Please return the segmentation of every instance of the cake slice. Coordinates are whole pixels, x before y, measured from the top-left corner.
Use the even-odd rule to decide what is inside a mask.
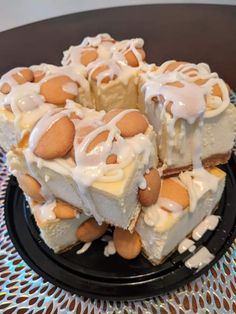
[[[79,101],[83,106],[93,107],[93,103],[91,97],[89,84],[85,77],[85,72],[80,66],[74,67],[61,67],[45,64],[34,66],[29,68],[23,67],[13,69],[1,77],[0,84],[0,142],[5,151],[8,151],[13,144],[15,145],[29,133],[40,118],[52,108],[63,107],[68,99]]]
[[[141,238],[144,255],[155,265],[162,263],[178,246],[181,241],[185,239],[202,220],[213,212],[221,198],[224,189],[226,173],[215,167],[207,170],[202,168],[191,171],[182,172],[179,176],[170,177],[162,180],[159,196],[157,202],[153,205],[148,207],[144,207],[139,218],[136,226],[136,230]]]
[[[112,109],[119,108],[123,109],[136,108],[138,100],[138,75],[142,72],[151,71],[157,67],[154,65],[148,65],[145,61],[145,52],[143,48],[144,42],[142,38],[136,38],[127,40],[117,41],[107,34],[100,34],[94,37],[86,37],[79,46],[71,46],[68,50],[64,52],[64,57],[62,61],[62,65],[83,65],[86,69],[88,76],[95,105],[97,110],[104,110],[108,111]]]
[[[139,186],[142,186],[145,172],[156,166],[157,162],[155,140],[155,133],[143,115],[138,110],[121,110],[104,113],[82,107],[71,101],[62,109],[54,109],[41,119],[36,125],[31,133],[28,141],[9,152],[7,156],[9,167],[13,173],[29,174],[39,182],[45,200],[57,198],[83,210],[86,215],[92,216],[100,223],[105,222],[126,229],[133,230],[136,221],[140,211],[140,203],[138,199]]]
[[[207,65],[202,63],[196,65],[191,63],[172,61],[168,61],[161,65],[155,73],[143,74],[140,80],[140,89],[139,100],[140,108],[146,113],[149,120],[157,134],[157,143],[160,160],[163,165],[165,175],[177,174],[181,171],[191,169],[195,161],[196,154],[198,154],[205,167],[210,167],[227,162],[231,154],[235,136],[236,124],[236,109],[230,102],[227,86],[223,80],[218,77],[217,73],[212,73]]]
[[[96,110],[104,110],[108,111],[117,108],[123,109],[136,108],[138,100],[137,84],[138,78],[138,70],[129,66],[121,64],[114,60],[104,61],[98,60],[98,61],[91,63],[88,68],[88,77],[96,106]]]

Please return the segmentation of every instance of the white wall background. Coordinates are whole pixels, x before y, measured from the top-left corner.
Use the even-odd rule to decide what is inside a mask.
[[[10,29],[22,25],[49,18],[82,11],[119,6],[141,4],[164,3],[206,3],[221,4],[236,5],[236,0],[205,0],[200,1],[188,0],[184,0],[180,1],[176,0],[165,1],[157,0],[86,0],[6,0],[0,0],[1,7],[0,14],[0,31]]]

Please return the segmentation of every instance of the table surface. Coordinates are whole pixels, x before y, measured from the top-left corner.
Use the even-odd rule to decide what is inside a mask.
[[[15,66],[38,64],[44,62],[60,64],[62,53],[69,45],[78,43],[86,36],[108,31],[114,38],[121,39],[135,37],[141,37],[145,39],[145,46],[149,62],[154,62],[158,64],[169,59],[176,59],[197,62],[208,62],[213,70],[219,73],[232,88],[236,90],[236,77],[235,73],[236,63],[236,6],[208,5],[191,4],[187,5],[175,4],[168,4],[164,5],[155,5],[135,6],[107,9],[74,14],[35,23],[0,33],[0,75]]]
[[[167,4],[165,5],[151,5],[106,9],[75,14],[43,21],[0,33],[0,76],[15,66],[26,66],[43,62],[59,64],[62,57],[62,52],[70,45],[79,43],[86,36],[92,36],[98,33],[107,32],[117,39],[140,37],[145,38],[145,49],[147,53],[147,61],[159,64],[169,59],[174,59],[209,63],[213,71],[217,72],[236,91],[236,77],[235,73],[236,65],[236,6],[210,5],[193,5]],[[4,196],[7,179],[7,172],[3,158],[0,154],[0,249],[0,313],[16,313],[20,309],[20,313],[44,313],[47,309],[51,313],[88,313],[92,310],[96,313],[113,313],[117,311],[121,313],[230,313],[236,312],[236,304],[234,300],[236,293],[236,269],[233,263],[233,248],[205,275],[183,288],[164,296],[136,302],[107,302],[74,296],[46,282],[32,271],[21,259],[11,244],[4,222],[3,213]]]

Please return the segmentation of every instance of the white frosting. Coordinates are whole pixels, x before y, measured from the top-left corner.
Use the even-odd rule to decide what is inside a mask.
[[[195,64],[191,63],[183,63],[179,65],[178,66],[174,71],[178,72],[182,78],[186,79],[190,81],[194,81],[197,79],[202,78],[200,79],[216,78],[218,77],[217,73],[213,72],[213,73],[210,72],[210,68],[208,64],[204,63]],[[164,62],[158,69],[158,73],[163,73],[165,72],[169,73],[168,66],[176,62],[176,60],[171,60]]]
[[[219,222],[220,217],[215,215],[209,215],[194,229],[192,233],[192,237],[194,240],[198,240],[204,235],[206,231],[210,230],[213,231],[217,226]]]
[[[197,269],[198,271],[204,267],[208,264],[214,259],[214,255],[210,253],[208,249],[205,247],[203,247],[197,251],[194,255],[185,262],[185,266],[188,268],[193,269]]]
[[[0,81],[0,85],[1,87],[4,83],[8,83],[11,87],[14,86],[18,85],[18,82],[14,79],[13,75],[15,74],[19,74],[17,75],[22,76],[20,73],[20,71],[26,69],[25,67],[17,67],[15,68],[14,68],[9,71],[2,76]]]
[[[87,47],[87,46],[91,47],[95,47],[95,48],[99,46],[104,41],[113,41],[113,38],[107,33],[102,33],[92,37],[88,36],[84,38],[81,44],[82,47]]]
[[[158,205],[162,208],[167,210],[171,212],[180,212],[184,209],[183,208],[181,205],[170,199],[162,197],[159,197],[158,200]]]
[[[196,248],[194,244],[194,241],[190,239],[186,238],[180,242],[178,246],[178,252],[181,254],[188,250],[191,252]]]
[[[184,87],[178,87],[167,85],[162,85],[159,90],[160,94],[164,96],[165,100],[164,107],[170,102],[174,103],[172,105],[171,111],[173,115],[174,119],[182,118],[186,120],[191,124],[195,122],[198,117],[204,114],[206,105],[205,104],[204,94],[199,86],[193,83],[184,82]]]
[[[59,67],[51,64],[42,63],[38,65],[34,65],[30,66],[30,68],[33,72],[38,71],[42,71],[46,76],[57,72]]]
[[[62,60],[62,65],[72,65],[81,64],[81,56],[83,52],[95,49],[97,53],[98,57],[96,61],[89,64],[87,68],[90,72],[91,68],[97,67],[97,63],[104,62],[113,62],[114,64],[119,63],[123,65],[127,65],[127,61],[124,55],[127,51],[131,51],[134,55],[138,61],[139,65],[143,65],[142,57],[136,48],[142,48],[144,44],[143,39],[139,38],[130,39],[128,40],[116,41],[108,34],[100,34],[94,37],[85,37],[81,44],[77,46],[70,46],[69,49],[63,52],[64,56]],[[114,73],[114,67],[113,65],[112,75],[116,74],[118,73]],[[109,73],[110,78],[111,77],[111,73]],[[102,79],[98,80],[101,81]]]
[[[141,178],[140,176],[140,181],[138,187],[143,190],[146,189],[147,185],[147,183],[143,175]]]
[[[81,249],[77,250],[76,253],[76,254],[80,255],[78,254],[83,254],[84,253],[88,250],[92,243],[93,242],[88,242],[84,244]]]
[[[188,171],[180,173],[179,177],[182,182],[186,187],[188,191],[190,199],[190,212],[194,211],[197,205],[198,200],[204,196],[208,191],[216,192],[217,190],[220,179],[220,177],[215,176],[210,173],[202,167],[197,169],[193,169],[192,171]]]
[[[197,246],[193,245],[188,249],[189,251],[189,252],[193,253],[195,251],[196,247]]]
[[[230,102],[227,88],[225,82],[218,77],[217,73],[211,73],[208,65],[201,63],[196,65],[194,64],[187,63],[179,65],[174,71],[169,72],[166,68],[176,60],[172,60],[164,63],[159,67],[156,73],[143,74],[143,78],[145,82],[142,87],[142,91],[145,97],[145,103],[146,111],[150,113],[155,110],[155,99],[164,102],[163,105],[164,109],[170,101],[172,104],[172,109],[173,119],[183,118],[189,123],[193,123],[197,118],[204,114],[204,118],[209,118],[218,115],[226,109]],[[222,94],[222,98],[212,95],[213,86],[217,84],[218,85]],[[176,82],[177,81],[184,86],[182,87],[177,87],[165,84]],[[205,84],[198,85],[193,83],[198,80],[206,80]],[[156,114],[154,118],[159,119]],[[161,94],[163,98],[159,98]]]
[[[75,81],[70,83],[69,84],[69,85],[65,84],[63,88],[64,89],[65,87],[64,91],[68,92],[72,91],[73,96],[78,94],[78,86],[77,88],[75,82],[80,86],[81,86],[84,91],[88,91],[89,90],[89,86],[87,81],[85,78],[86,72],[82,65],[75,65],[73,66],[60,66],[51,68],[47,73],[38,84],[39,85],[40,85],[53,78],[59,76],[68,76],[71,80]]]
[[[74,95],[77,95],[78,93],[78,88],[77,84],[73,82],[69,82],[69,83],[64,84],[62,88],[64,92]]]
[[[161,208],[156,204],[154,204],[147,208],[144,208],[144,220],[146,224],[152,227],[154,227],[154,229],[157,229],[164,224],[165,224],[169,217],[169,213]]]
[[[104,255],[107,257],[111,256],[109,255],[114,255],[116,252],[115,245],[114,247],[114,242],[111,240],[107,242],[109,243],[105,246],[104,251]]]
[[[195,84],[191,82],[184,81],[179,78],[178,72],[173,72],[166,74],[147,74],[148,80],[143,84],[142,90],[145,96],[145,104],[148,106],[153,106],[153,100],[156,96],[160,100],[159,95],[162,95],[163,99],[162,103],[164,110],[171,101],[172,105],[171,111],[173,115],[173,119],[176,120],[181,118],[187,120],[190,124],[194,123],[196,119],[204,114],[206,107],[206,105],[204,97],[206,93],[206,90]],[[167,85],[167,83],[171,83],[179,81],[182,87],[178,87],[170,85]]]
[[[84,39],[80,45],[76,46],[70,46],[69,49],[63,52],[64,57],[63,58],[61,63],[65,66],[66,65],[76,65],[81,64],[81,57],[83,52],[96,49],[99,58],[104,59],[102,60],[107,60],[111,58],[111,48],[114,44],[114,40],[113,39],[110,35],[106,34],[100,34],[94,37],[88,37],[84,38]]]
[[[106,61],[99,59],[95,61],[90,63],[87,67],[89,75],[89,79],[91,79],[91,77],[94,71],[98,68],[102,66],[106,66],[108,68],[98,74],[96,80],[97,80],[97,84],[100,85],[102,82],[104,78],[109,77],[111,81],[112,80],[119,76],[120,72],[121,72],[121,68],[118,63],[113,60],[108,60]]]
[[[52,201],[46,202],[42,205],[38,204],[33,207],[33,212],[35,212],[38,218],[39,218],[41,222],[45,223],[46,222],[51,221],[56,219],[56,216],[54,212],[54,208],[56,207],[56,201],[54,200]]]
[[[38,84],[28,83],[24,83],[26,84],[13,86],[10,93],[1,99],[1,105],[5,105],[10,104],[12,110],[15,117],[15,123],[16,127],[18,127],[30,130],[34,125],[49,109],[54,107],[54,105],[44,103],[43,97],[39,93],[39,88]]]
[[[137,48],[142,48],[144,44],[144,40],[141,38],[134,38],[134,39],[119,41],[121,42],[116,42],[114,46],[112,48],[112,58],[117,61],[123,64],[126,64],[127,66],[127,61],[124,56],[124,55],[127,51],[131,51],[133,53],[137,60],[140,65],[142,62],[142,57],[138,51]]]

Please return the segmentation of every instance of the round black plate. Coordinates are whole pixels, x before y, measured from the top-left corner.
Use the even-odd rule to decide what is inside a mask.
[[[208,265],[199,271],[195,270],[191,270],[185,267],[184,261],[190,257],[192,253],[188,252],[181,254],[174,252],[161,266],[153,266],[141,255],[134,260],[129,261],[123,259],[116,254],[107,258],[103,253],[104,247],[106,243],[99,240],[94,242],[87,252],[81,255],[77,255],[76,252],[81,245],[75,247],[69,251],[61,254],[55,254],[44,244],[39,235],[38,229],[31,214],[24,197],[14,177],[10,178],[5,201],[5,214],[7,226],[10,236],[16,248],[22,257],[31,268],[47,280],[55,285],[77,294],[89,297],[114,300],[130,300],[140,299],[157,295],[168,292],[193,280],[197,277],[206,272],[224,253],[233,241],[236,235],[236,158],[232,157],[227,165],[222,166],[222,169],[227,172],[226,187],[220,203],[216,213],[222,217],[218,226],[213,232],[209,231],[197,242],[197,246],[205,245],[211,253],[215,255],[214,260]]]

